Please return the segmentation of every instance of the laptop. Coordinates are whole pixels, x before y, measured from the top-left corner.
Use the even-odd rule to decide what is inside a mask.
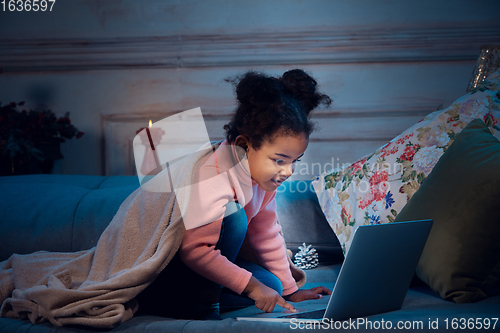
[[[383,313],[400,309],[402,305],[423,249],[432,226],[432,219],[415,221],[359,226],[355,231],[351,245],[334,286],[331,296],[324,296],[324,300],[329,299],[327,305],[321,300],[308,301],[310,307],[306,309],[296,308],[297,312],[293,313],[279,306],[271,313],[261,313],[236,318],[237,320],[290,322],[294,318],[298,320],[316,320],[321,321],[325,319],[337,321]],[[292,303],[298,306],[302,303]]]

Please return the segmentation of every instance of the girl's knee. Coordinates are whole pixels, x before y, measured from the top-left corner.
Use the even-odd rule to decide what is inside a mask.
[[[242,235],[243,237],[246,235],[248,224],[247,217],[246,213],[244,209],[239,203],[235,202],[229,202],[226,206],[225,215],[223,220],[224,228],[231,229],[231,233],[234,235]]]
[[[215,248],[220,250],[222,255],[226,256],[231,262],[234,262],[246,235],[248,223],[246,214],[242,206],[234,202],[230,202],[226,206],[227,213],[223,219],[219,239]]]
[[[275,275],[270,273],[268,277],[265,279],[267,280],[262,282],[272,289],[273,289],[281,295],[283,294],[283,286],[281,282]]]

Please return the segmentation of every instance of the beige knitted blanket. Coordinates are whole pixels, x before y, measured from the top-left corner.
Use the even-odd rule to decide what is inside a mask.
[[[7,260],[0,263],[0,317],[28,319],[34,324],[49,321],[56,326],[71,325],[82,325],[100,328],[111,328],[130,319],[139,307],[134,298],[155,279],[173,257],[180,246],[185,228],[177,201],[171,193],[147,191],[140,187],[123,202],[112,220],[99,239],[95,247],[86,251],[70,253],[37,252],[27,255],[13,255]],[[190,178],[201,159],[212,150],[205,150],[186,160],[185,176]],[[306,274],[293,267],[294,276],[304,280]]]
[[[182,240],[184,226],[179,212],[176,208],[175,197],[169,193],[152,193],[139,188],[123,202],[110,224],[102,234],[96,246],[90,250],[73,253],[36,252],[28,255],[13,255],[6,261],[0,263],[0,316],[5,317],[27,319],[36,324],[47,320],[57,326],[76,324],[104,328],[110,328],[131,318],[137,309],[137,302],[133,299],[148,286],[174,256]]]

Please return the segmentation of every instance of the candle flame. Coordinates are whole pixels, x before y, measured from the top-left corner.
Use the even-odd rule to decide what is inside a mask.
[[[150,118],[149,123],[149,127],[152,127],[152,122]]]

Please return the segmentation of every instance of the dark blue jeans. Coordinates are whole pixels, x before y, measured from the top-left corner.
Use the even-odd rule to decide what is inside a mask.
[[[153,283],[138,296],[139,306],[139,314],[147,314],[184,319],[200,319],[209,311],[224,312],[238,309],[253,305],[254,301],[243,295],[239,295],[228,289],[199,275],[184,264],[177,253],[172,260]],[[253,276],[266,285],[282,294],[282,285],[280,280],[273,274],[258,265],[237,257],[247,231],[247,217],[243,208],[237,203],[231,202],[226,207],[226,215],[223,220],[219,239],[215,247],[229,260],[239,266],[251,272]]]

